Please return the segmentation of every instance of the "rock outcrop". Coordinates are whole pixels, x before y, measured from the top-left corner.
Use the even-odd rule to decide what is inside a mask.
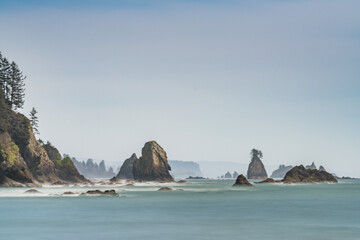
[[[189,176],[203,176],[202,171],[201,173],[200,165],[197,163],[190,161],[170,160],[168,160],[169,164],[171,167],[171,175],[176,179],[184,179],[188,177]]]
[[[275,183],[276,181],[272,178],[268,178],[264,180],[259,182],[255,182],[256,184],[271,183]]]
[[[173,177],[171,176],[169,172],[171,168],[167,160],[167,155],[163,148],[155,141],[150,141],[144,144],[146,145],[142,149],[142,155],[139,159],[135,159],[133,169],[133,174],[134,180],[143,181],[153,181],[170,182],[174,181]]]
[[[127,179],[132,180],[134,179],[133,172],[134,161],[139,159],[138,158],[134,152],[131,157],[128,159],[126,159],[121,167],[119,172],[116,178],[121,179]]]
[[[1,87],[0,90],[0,186],[37,186],[41,184],[66,183],[70,180],[61,173],[68,173],[72,175],[78,173],[76,170],[70,169],[68,165],[59,164],[60,166],[50,159],[44,147],[35,138],[29,119],[23,115],[13,111],[5,103],[5,106]],[[86,179],[74,179],[70,182],[82,182]],[[50,152],[51,157],[58,158],[57,153]]]
[[[291,165],[287,166],[283,165],[280,165],[278,169],[274,171],[273,172],[270,177],[273,178],[282,178],[280,179],[284,178],[287,172],[292,169],[292,166]]]
[[[224,176],[224,178],[232,178],[232,176],[230,172],[227,172]]]
[[[75,166],[81,175],[83,175],[87,178],[111,178],[115,176],[116,175],[111,166],[108,170],[107,168],[104,160],[101,160],[99,164],[95,162],[94,161],[93,159],[89,158],[86,162],[84,161],[78,161],[76,158],[72,157],[71,159],[75,165]]]
[[[244,175],[242,174],[238,176],[234,184],[232,185],[235,186],[252,186],[252,184],[248,182],[248,181]]]
[[[262,156],[263,156],[261,151],[254,149],[251,152],[252,158],[248,168],[247,175],[248,178],[251,179],[265,179],[268,177],[264,166],[261,160]]]
[[[307,169],[302,165],[298,166],[296,166],[289,171],[286,175],[282,181],[286,183],[303,183],[322,182],[337,182],[336,178],[331,174],[325,171],[320,171],[316,169]]]
[[[89,183],[91,182],[84,177],[84,176],[79,173],[70,157],[65,157],[62,159],[61,155],[57,148],[53,146],[50,142],[46,142],[48,143],[43,145],[43,146],[48,155],[50,159],[54,163],[55,167],[55,172],[56,176],[57,176],[66,183]]]
[[[232,178],[236,179],[239,175],[235,170],[232,176]]]
[[[315,164],[313,161],[311,165],[306,165],[306,169],[317,169]]]
[[[319,171],[326,171],[324,167],[321,165],[320,164]]]

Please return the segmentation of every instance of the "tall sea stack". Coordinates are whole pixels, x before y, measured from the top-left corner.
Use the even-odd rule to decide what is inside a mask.
[[[252,149],[251,154],[252,158],[248,168],[247,175],[248,179],[265,179],[268,177],[264,166],[261,160],[261,159],[263,156],[262,152],[261,151],[256,149]]]
[[[169,182],[174,181],[173,177],[171,176],[169,172],[171,168],[167,160],[167,155],[163,148],[155,141],[150,141],[144,144],[146,145],[142,149],[142,156],[138,159],[134,159],[133,174],[134,180],[145,181],[154,181]]]

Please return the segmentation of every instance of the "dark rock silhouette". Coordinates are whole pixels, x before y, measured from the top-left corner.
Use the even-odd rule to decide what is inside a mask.
[[[287,166],[283,165],[280,165],[278,169],[274,171],[273,172],[270,177],[273,178],[284,178],[287,172],[292,169],[292,166],[291,165]]]
[[[83,196],[86,195],[97,195],[112,196],[118,196],[118,195],[115,190],[107,190],[103,191],[99,190],[90,190],[85,193],[80,194]]]
[[[128,159],[126,159],[121,167],[119,172],[116,178],[121,179],[126,179],[133,180],[134,178],[133,173],[133,169],[134,161],[138,159],[135,153],[133,153],[131,157]]]
[[[286,183],[294,183],[303,182],[307,183],[316,182],[337,182],[336,178],[331,174],[325,171],[320,171],[316,169],[307,169],[302,165],[293,168],[288,172],[282,181]]]
[[[161,187],[161,188],[157,190],[159,191],[171,191],[174,189],[167,187]]]
[[[144,144],[146,145],[142,149],[142,156],[134,161],[133,172],[134,180],[145,181],[153,181],[170,182],[174,181],[173,177],[171,176],[169,172],[171,168],[167,160],[167,155],[163,148],[155,141],[150,141]]]
[[[242,174],[238,176],[234,184],[232,185],[235,186],[252,186],[252,183],[251,185],[243,174]]]
[[[261,160],[262,156],[263,156],[261,151],[254,149],[252,149],[251,154],[252,158],[248,168],[247,175],[248,178],[251,179],[263,179],[268,177],[264,166]]]

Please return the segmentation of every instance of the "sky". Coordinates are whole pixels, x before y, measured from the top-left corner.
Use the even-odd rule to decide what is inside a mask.
[[[49,1],[0,0],[0,50],[4,56],[17,63],[27,77],[25,107],[20,111],[27,115],[33,106],[38,110],[40,139],[53,143],[63,153],[82,158],[104,159],[108,164],[119,165],[134,152],[139,156],[145,141],[156,140],[167,152],[169,159],[189,161],[219,161],[246,164],[250,161],[249,151],[254,147],[263,151],[265,165],[292,164],[309,164],[313,161],[338,175],[360,177],[359,137],[360,131],[360,19],[360,2],[355,0],[336,1],[332,0],[246,0],[230,1],[183,0],[175,1],[155,0],[151,1],[79,0]]]

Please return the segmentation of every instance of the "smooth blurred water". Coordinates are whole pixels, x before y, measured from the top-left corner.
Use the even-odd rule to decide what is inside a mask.
[[[137,186],[70,187],[64,188],[59,187],[37,188],[43,194],[24,194],[25,188],[0,188],[0,239],[145,239],[167,240],[172,239],[263,239],[317,239],[360,239],[360,180],[344,180],[337,184],[265,184],[252,187],[232,187],[233,180],[200,180],[182,184],[164,184],[178,190],[172,191],[156,191],[160,185],[144,184]],[[89,197],[75,196],[71,197],[49,196],[49,194],[59,194],[65,191],[83,192],[89,189],[114,189],[121,195],[117,197]]]

